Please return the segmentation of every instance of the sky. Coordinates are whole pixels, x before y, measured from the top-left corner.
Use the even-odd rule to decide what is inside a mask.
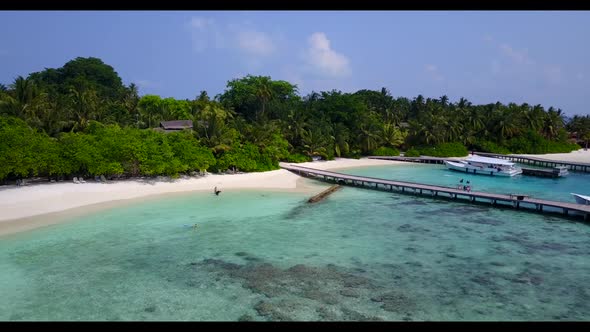
[[[77,57],[97,57],[115,68],[125,84],[137,83],[141,95],[156,94],[163,97],[194,98],[204,89],[211,97],[223,92],[229,80],[250,74],[269,76],[275,80],[286,80],[297,85],[301,96],[316,91],[339,90],[345,92],[386,87],[393,96],[413,98],[420,94],[434,99],[446,94],[452,102],[464,97],[474,103],[512,102],[561,108],[566,115],[590,114],[587,97],[590,93],[590,11],[132,11],[1,11],[0,16],[0,83],[9,84],[18,76],[49,68],[57,68]]]

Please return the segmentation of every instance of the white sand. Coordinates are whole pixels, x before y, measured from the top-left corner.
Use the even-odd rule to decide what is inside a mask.
[[[521,154],[519,155],[526,156],[535,157],[544,159],[570,162],[583,163],[590,163],[590,150],[584,152],[584,148],[579,150],[570,152],[570,153],[545,154],[534,155]]]
[[[140,199],[155,195],[195,191],[212,191],[217,186],[219,190],[226,191],[245,189],[298,190],[313,192],[320,190],[324,187],[321,183],[313,184],[303,184],[300,177],[288,171],[282,169],[275,171],[229,175],[220,175],[212,174],[199,178],[188,178],[171,181],[146,181],[139,180],[115,181],[108,183],[100,183],[90,182],[81,184],[67,183],[52,183],[32,185],[23,187],[10,186],[0,189],[0,234],[5,234],[55,223],[57,219],[47,215],[46,221],[30,217],[39,216],[71,209],[83,207],[88,211],[99,209],[94,204],[124,200]],[[321,169],[336,169],[377,165],[391,165],[400,162],[366,159],[339,159],[332,161],[302,163],[298,165]],[[103,204],[102,208],[107,206]]]

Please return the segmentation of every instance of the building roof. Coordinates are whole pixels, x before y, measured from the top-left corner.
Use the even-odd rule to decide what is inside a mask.
[[[166,130],[178,130],[190,128],[193,128],[193,122],[190,120],[175,120],[173,121],[164,121],[160,122],[160,127],[164,128]]]

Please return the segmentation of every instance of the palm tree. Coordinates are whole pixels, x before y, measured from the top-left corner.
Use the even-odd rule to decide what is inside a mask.
[[[272,141],[273,135],[279,132],[278,122],[274,121],[270,121],[262,123],[255,123],[247,127],[244,133],[246,140],[251,142],[257,145],[262,148],[266,147]]]
[[[381,139],[384,144],[391,147],[397,148],[403,144],[407,135],[407,132],[403,131],[398,127],[392,123],[385,123],[382,128]]]
[[[526,104],[521,105],[520,109],[522,121],[524,126],[536,132],[540,129],[542,122],[543,117],[545,113],[541,105],[537,105],[531,108],[528,104],[524,103]]]
[[[255,91],[257,97],[261,103],[262,107],[261,115],[263,116],[265,113],[266,104],[273,98],[273,94],[271,82],[270,77],[257,77],[256,86],[256,93]],[[258,112],[256,114],[256,119],[260,118]]]
[[[35,117],[35,108],[37,103],[41,102],[44,95],[40,93],[34,81],[30,79],[18,76],[11,85],[11,89],[6,92],[1,104],[0,105],[0,112],[10,115],[16,116],[26,120]]]
[[[542,131],[544,136],[549,139],[555,139],[559,136],[559,132],[564,126],[564,122],[561,108],[556,111],[553,107],[550,107],[544,119]]]
[[[69,120],[68,115],[69,110],[68,105],[68,100],[63,96],[53,96],[55,97],[48,98],[43,102],[42,107],[38,107],[36,113],[36,119],[37,121],[36,126],[44,131],[50,136],[54,136],[61,132],[65,128],[67,128],[73,125],[73,121]]]
[[[507,108],[503,108],[499,111],[497,115],[497,119],[495,127],[496,133],[499,134],[500,140],[502,141],[506,139],[509,139],[516,135],[520,130],[516,121],[512,106],[515,106],[512,104]]]
[[[302,137],[303,145],[306,154],[311,157],[327,153],[327,148],[330,144],[330,138],[319,127],[314,127],[307,130],[302,131]]]
[[[575,115],[568,123],[567,127],[569,131],[576,134],[579,143],[580,139],[585,142],[585,148],[588,149],[588,142],[590,139],[590,115],[583,116]]]
[[[337,157],[341,157],[344,153],[344,155],[348,154],[350,147],[348,141],[350,137],[348,128],[344,124],[340,123],[335,123],[331,128],[331,137],[334,142],[334,151]]]
[[[385,109],[384,119],[385,123],[399,124],[401,121],[401,113],[393,108],[393,104],[392,102],[392,106]]]
[[[290,141],[292,145],[297,146],[299,145],[303,131],[304,131],[309,127],[308,118],[307,114],[300,110],[290,110],[287,116],[287,120],[285,122],[285,137]]]
[[[463,97],[462,96],[457,104],[457,107],[461,109],[467,108],[471,106],[473,104]]]
[[[358,140],[360,143],[361,148],[363,152],[368,153],[372,152],[374,150],[379,146],[380,140],[379,132],[373,127],[369,125],[362,123],[359,128],[360,132],[358,136]]]
[[[224,122],[217,118],[212,118],[211,122],[208,125],[208,136],[203,140],[204,144],[211,148],[213,152],[218,153],[222,151],[228,151],[231,147],[238,135],[239,135],[237,131],[229,126]]]
[[[446,107],[449,100],[448,96],[444,95],[440,97],[440,103],[443,108]]]
[[[209,130],[210,124],[214,121],[226,123],[225,122],[230,119],[233,118],[233,114],[222,107],[219,103],[215,102],[207,102],[199,112],[195,115],[194,119],[196,127],[202,129],[198,133],[205,137],[210,137],[211,133]]]
[[[409,129],[410,135],[415,142],[413,143],[422,144],[424,143],[429,144],[435,142],[437,138],[431,129],[431,128],[426,126],[423,121],[413,120],[409,120]]]
[[[87,126],[89,121],[95,119],[97,114],[97,109],[99,100],[96,91],[79,87],[72,87],[69,92],[70,105],[75,117],[75,123],[72,130],[84,130]]]
[[[123,98],[123,104],[129,115],[135,116],[138,112],[138,104],[140,99],[138,93],[138,87],[133,83],[131,83],[126,91],[126,92]]]

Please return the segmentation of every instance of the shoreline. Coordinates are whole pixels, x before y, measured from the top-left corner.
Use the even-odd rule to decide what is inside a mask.
[[[191,177],[172,180],[133,179],[101,183],[91,182],[80,184],[69,182],[35,184],[23,187],[12,186],[0,189],[0,236],[8,235],[68,221],[73,218],[97,212],[101,210],[118,207],[167,196],[213,191],[214,186],[225,192],[251,190],[297,192],[314,195],[328,187],[329,185],[304,178],[283,169],[273,171],[237,174],[211,174],[204,177]],[[340,170],[374,166],[408,164],[404,162],[364,158],[360,159],[339,158],[335,160],[297,163],[302,166],[325,170]],[[582,149],[570,153],[531,155],[536,157],[555,160],[590,163],[590,152]]]
[[[184,178],[173,180],[150,180],[134,179],[101,183],[90,182],[81,184],[68,183],[46,183],[20,187],[7,187],[0,190],[0,228],[0,236],[18,233],[67,221],[73,218],[97,212],[101,210],[127,205],[168,196],[212,191],[215,186],[225,192],[251,190],[258,190],[307,193],[311,195],[325,189],[327,185],[301,177],[281,168],[273,171],[237,174],[213,174],[197,178]],[[403,163],[382,160],[362,159],[348,159],[340,158],[336,160],[300,163],[304,166],[331,170],[384,165],[393,165]]]

